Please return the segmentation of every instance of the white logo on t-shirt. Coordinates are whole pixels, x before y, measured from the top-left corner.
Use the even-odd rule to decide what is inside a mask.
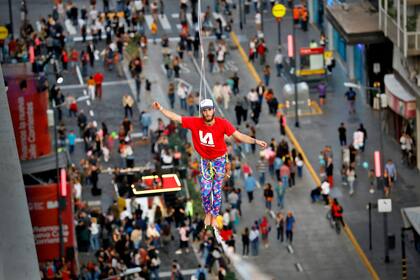
[[[207,133],[203,136],[203,131],[199,130],[199,136],[201,144],[205,146],[214,147],[214,142],[213,138],[212,133],[209,132]]]

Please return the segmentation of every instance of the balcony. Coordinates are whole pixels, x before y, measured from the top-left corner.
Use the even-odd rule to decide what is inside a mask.
[[[407,16],[407,4],[414,2],[420,2],[420,0],[413,0],[409,1],[407,0],[401,8],[399,9],[384,7],[382,1],[380,1],[379,14],[379,24],[380,28],[384,33],[401,51],[405,57],[410,56],[416,56],[420,55],[420,29],[416,17]]]

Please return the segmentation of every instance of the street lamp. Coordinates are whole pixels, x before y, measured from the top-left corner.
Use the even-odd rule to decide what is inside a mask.
[[[239,0],[238,9],[239,7],[239,26],[240,30],[243,30],[243,15],[242,4],[242,0]]]

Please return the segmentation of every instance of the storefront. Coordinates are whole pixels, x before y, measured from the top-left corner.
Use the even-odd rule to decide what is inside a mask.
[[[385,92],[387,96],[388,109],[386,114],[387,118],[386,122],[388,132],[397,142],[404,132],[410,135],[415,143],[417,143],[416,138],[416,99],[409,91],[394,74],[388,74],[384,76]],[[416,145],[413,146],[416,150]]]

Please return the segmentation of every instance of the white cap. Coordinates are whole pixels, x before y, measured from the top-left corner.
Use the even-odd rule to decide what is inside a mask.
[[[205,99],[201,101],[200,104],[200,110],[202,110],[206,108],[214,108],[214,104],[212,100],[210,99]]]

